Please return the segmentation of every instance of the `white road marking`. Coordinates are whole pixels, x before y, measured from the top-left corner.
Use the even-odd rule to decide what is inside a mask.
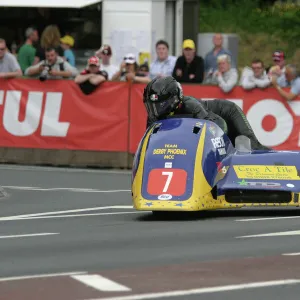
[[[50,167],[36,166],[23,166],[17,165],[19,166],[13,165],[6,165],[2,164],[4,165],[0,165],[0,169],[6,170],[27,171],[31,171],[38,172],[36,171],[47,172],[58,172],[77,173],[81,173],[79,172],[86,173],[98,173],[109,174],[126,175],[131,174],[131,170],[109,170],[97,169],[77,168],[71,168],[73,167],[67,168]]]
[[[33,233],[35,234],[30,234],[16,235],[12,235],[0,236],[0,240],[1,239],[16,238],[27,237],[42,236],[51,235],[57,235],[61,233]]]
[[[78,271],[80,272],[76,272],[58,273],[43,274],[33,275],[18,276],[12,277],[6,277],[0,278],[0,282],[10,281],[23,280],[32,279],[43,278],[52,277],[67,276],[78,275],[82,274],[86,274],[88,272],[84,272]]]
[[[49,192],[58,191],[69,191],[74,192],[93,193],[110,193],[127,192],[131,192],[131,190],[100,190],[96,189],[80,188],[61,188],[57,187],[51,188],[33,187],[23,186],[2,186],[3,188],[8,189],[17,190],[36,191],[51,191]]]
[[[285,217],[278,217],[262,218],[254,218],[246,219],[242,219],[234,220],[238,222],[243,222],[260,221],[276,220],[291,219],[295,219],[300,218],[300,216],[289,216]]]
[[[43,216],[19,218],[14,218],[2,220],[0,217],[0,222],[3,221],[18,221],[41,219],[46,219],[65,218],[85,217],[94,216],[101,216],[112,215],[139,214],[149,213],[151,212],[143,211],[135,211],[131,212],[120,212],[102,213],[83,214],[65,215],[61,215],[47,216]]]
[[[108,292],[122,292],[131,291],[131,289],[123,285],[117,283],[113,281],[99,275],[95,275],[91,274],[92,275],[75,275],[71,276],[72,278],[85,284],[86,285],[98,290]]]
[[[296,253],[289,253],[281,254],[284,256],[299,256],[300,254],[300,252]]]
[[[30,214],[18,215],[11,216],[5,217],[1,217],[0,220],[1,221],[9,220],[14,219],[18,219],[23,218],[43,216],[50,215],[57,215],[70,213],[74,213],[86,211],[106,210],[107,209],[133,209],[133,206],[120,205],[117,205],[113,206],[106,206],[87,208],[82,209],[78,209],[59,211],[55,211],[39,213]]]
[[[259,237],[263,237],[280,236],[287,236],[300,235],[300,230],[295,230],[297,231],[293,231],[277,232],[273,233],[259,234],[255,235],[241,236],[235,238],[248,238]]]
[[[186,290],[171,291],[156,293],[140,294],[128,296],[112,297],[93,299],[88,300],[137,300],[152,299],[172,297],[176,297],[200,294],[212,293],[230,291],[247,289],[268,287],[284,285],[299,284],[300,280],[294,279],[288,279],[286,280],[269,281],[261,282],[257,282],[242,284],[232,285],[220,286],[205,288],[194,289]]]

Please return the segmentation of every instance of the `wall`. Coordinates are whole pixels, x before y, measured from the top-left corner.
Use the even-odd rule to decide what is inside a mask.
[[[102,6],[103,13],[102,30],[102,43],[106,43],[111,45],[115,52],[112,59],[112,63],[120,63],[125,54],[131,52],[137,55],[140,51],[151,52],[152,42],[152,34],[151,30],[152,24],[152,1],[150,0],[104,0]]]

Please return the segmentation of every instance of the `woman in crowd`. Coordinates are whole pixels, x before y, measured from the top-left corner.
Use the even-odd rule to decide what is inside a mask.
[[[40,46],[37,50],[36,56],[37,56],[39,61],[44,60],[45,58],[45,50],[48,48],[55,48],[57,52],[60,56],[64,58],[64,50],[61,46],[61,35],[59,29],[56,25],[50,25],[46,27],[42,33],[41,38],[41,42]]]

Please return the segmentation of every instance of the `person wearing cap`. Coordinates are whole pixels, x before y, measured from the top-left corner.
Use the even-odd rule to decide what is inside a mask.
[[[113,76],[112,80],[115,81],[124,81],[140,83],[146,83],[150,82],[150,78],[141,74],[138,73],[139,67],[136,61],[136,56],[132,53],[128,53],[124,58],[123,62],[121,63],[119,71]]]
[[[69,35],[66,35],[60,39],[61,43],[61,47],[63,48],[64,52],[64,56],[69,63],[74,67],[75,67],[75,56],[72,50],[71,49],[74,45],[74,39],[73,37]]]
[[[25,33],[26,39],[25,43],[21,46],[18,52],[17,58],[19,63],[21,67],[22,72],[25,72],[26,69],[31,66],[35,64],[36,49],[34,45],[39,39],[38,31],[35,28],[31,27],[26,29]]]
[[[202,57],[196,55],[196,47],[194,41],[190,39],[188,39],[183,42],[183,55],[178,58],[175,65],[172,76],[180,83],[202,83],[204,75],[204,61]]]
[[[87,68],[80,73],[80,74],[75,77],[75,83],[78,84],[84,94],[88,95],[89,94],[96,90],[99,85],[107,80],[108,80],[108,75],[106,71],[102,71],[99,69],[100,65],[100,61],[98,57],[97,56],[93,56],[88,59],[87,66]]]
[[[282,77],[278,78],[276,77],[278,76],[272,76],[272,83],[279,93],[285,100],[289,101],[293,100],[298,96],[300,96],[300,78],[298,75],[298,71],[296,66],[292,64],[289,64],[285,66],[285,71]],[[290,87],[290,91],[289,92],[282,89],[282,87]]]
[[[285,55],[283,51],[278,50],[273,53],[272,58],[274,63],[273,66],[269,67],[268,70],[268,75],[271,80],[272,80],[272,77],[276,77],[278,81],[278,83],[280,86],[282,81],[283,83],[285,79],[284,75],[285,73]]]
[[[118,66],[115,65],[110,63],[110,62],[112,55],[112,50],[110,46],[106,44],[102,46],[95,54],[101,61],[100,68],[101,69],[99,70],[106,71],[108,75],[108,79],[110,80],[112,79],[113,75],[117,73],[119,69]]]

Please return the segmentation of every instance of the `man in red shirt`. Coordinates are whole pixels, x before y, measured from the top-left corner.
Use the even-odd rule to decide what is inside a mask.
[[[107,72],[99,70],[100,62],[98,57],[94,56],[88,59],[88,61],[87,68],[80,73],[80,74],[76,76],[75,81],[80,87],[83,93],[85,94],[89,94],[93,92],[100,84],[104,82],[108,79],[108,75]]]

